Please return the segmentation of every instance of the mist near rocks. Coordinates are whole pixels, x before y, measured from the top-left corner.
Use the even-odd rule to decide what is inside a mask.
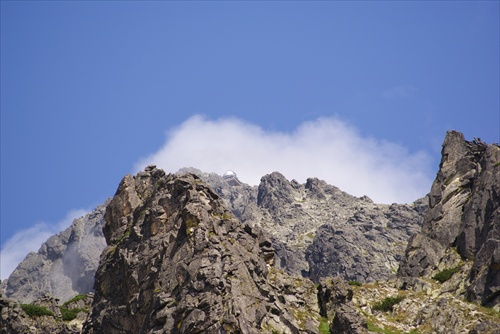
[[[213,172],[221,175],[228,170],[235,170],[240,180],[251,185],[258,185],[261,177],[277,170],[289,179],[295,179],[301,183],[310,177],[317,177],[355,196],[367,195],[377,203],[408,203],[426,195],[429,190],[434,176],[429,155],[425,152],[411,152],[402,145],[362,135],[355,127],[336,117],[326,117],[302,123],[293,132],[283,132],[268,130],[236,118],[225,118],[211,120],[197,114],[168,132],[165,143],[158,151],[139,161],[134,168],[136,172],[153,163],[168,172],[174,172],[184,167],[194,167],[206,172]]]
[[[38,252],[30,252],[20,264],[16,263],[5,287],[5,295],[16,300],[30,302],[41,296],[41,292],[47,292],[64,302],[77,294],[84,294],[93,291],[93,279],[99,263],[99,257],[106,244],[102,229],[105,223],[104,215],[109,199],[90,212],[79,218],[70,219],[86,212],[82,211],[72,212],[64,221],[72,221],[71,225],[62,231],[49,237],[42,245],[38,245]],[[16,240],[12,240],[6,254],[19,253],[22,246],[13,242]],[[56,227],[43,226],[48,230],[40,231],[43,236]],[[27,285],[25,279],[29,276],[31,280]],[[62,228],[63,223],[57,225]]]
[[[19,230],[3,244],[0,253],[0,277],[2,280],[7,278],[14,270],[17,266],[26,256],[30,252],[34,252],[38,251],[43,242],[53,235],[58,233],[70,226],[74,219],[84,216],[89,211],[81,209],[75,209],[69,211],[61,221],[54,223],[40,222],[26,229]]]

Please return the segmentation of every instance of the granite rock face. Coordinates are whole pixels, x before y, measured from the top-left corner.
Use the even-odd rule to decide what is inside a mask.
[[[279,266],[291,274],[309,277],[317,283],[320,277],[337,276],[350,280],[358,280],[362,282],[372,281],[391,277],[396,272],[408,238],[419,229],[422,220],[421,213],[414,205],[387,205],[375,204],[368,197],[356,198],[317,178],[311,178],[303,185],[293,180],[289,181],[278,172],[263,177],[258,189],[258,207],[262,210],[261,220],[253,222],[271,235],[275,245]]]
[[[500,306],[500,147],[495,144],[489,145],[477,139],[471,142],[465,140],[461,132],[449,131],[444,139],[440,168],[429,194],[429,208],[425,215],[421,231],[411,238],[399,270],[398,276],[431,276],[442,270],[470,264],[470,268],[462,281],[465,288],[458,291],[468,299],[486,306]]]
[[[102,230],[105,222],[104,215],[108,200],[91,212],[83,217],[74,220],[71,226],[62,232],[49,238],[40,248],[37,253],[32,252],[23,260],[9,277],[7,281],[5,292],[6,297],[25,303],[29,303],[45,294],[49,294],[64,301],[69,299],[78,294],[86,294],[92,291],[95,272],[97,268],[100,255],[105,246],[104,236]]]
[[[421,199],[411,204],[375,204],[366,195],[360,198],[352,196],[325,182],[316,178],[309,178],[305,184],[287,180],[282,174],[275,172],[262,177],[259,187],[251,187],[242,183],[236,186],[229,186],[223,178],[214,174],[203,173],[195,169],[187,169],[183,172],[194,172],[207,182],[221,198],[226,206],[243,222],[253,226],[257,226],[270,236],[275,250],[277,266],[289,274],[297,276],[310,277],[317,283],[320,277],[339,276],[345,279],[363,282],[385,279],[394,276],[397,271],[409,237],[420,230],[424,212],[427,207],[427,199]]]
[[[316,235],[312,243],[308,248],[306,254],[310,264],[311,272],[311,279],[318,281],[320,277],[337,276],[349,280],[353,280],[361,282],[367,282],[388,279],[396,274],[409,236],[418,229],[421,218],[420,214],[417,210],[418,205],[399,205],[395,204],[388,206],[365,203],[346,221],[334,220],[328,224],[323,225],[316,231]]]
[[[106,222],[104,232],[108,245],[102,254],[95,282],[95,296],[90,317],[84,327],[84,333],[268,333],[274,331],[289,333],[317,333],[318,317],[314,285],[299,278],[299,282],[278,272],[273,266],[274,252],[270,240],[257,228],[241,223],[225,208],[217,195],[203,181],[191,173],[180,176],[168,175],[150,165],[144,172],[124,178],[106,211]]]
[[[353,296],[353,289],[343,280],[337,277],[333,278],[322,278],[318,286],[318,301],[321,315],[328,319],[333,319],[330,323],[329,329],[331,334],[342,334],[346,333],[353,334],[357,334],[368,333],[367,322],[365,318],[355,307],[352,302]]]

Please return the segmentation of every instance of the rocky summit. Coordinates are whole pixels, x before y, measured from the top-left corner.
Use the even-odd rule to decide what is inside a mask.
[[[269,273],[273,270],[274,252],[270,240],[264,236],[260,230],[241,223],[224,207],[216,194],[193,173],[180,176],[168,175],[154,167],[149,167],[134,177],[128,176],[123,179],[115,196],[108,206],[104,231],[108,246],[102,254],[95,282],[95,296],[89,320],[84,327],[84,333],[236,333],[278,332],[291,333],[314,331],[318,324],[317,307],[314,285],[301,281],[280,289],[280,283],[276,282],[276,274]]]
[[[49,239],[38,252],[29,254],[4,284],[6,289],[0,297],[0,333],[377,333],[500,333],[500,278],[499,274],[500,206],[500,146],[476,139],[467,142],[461,133],[449,131],[444,139],[440,168],[428,195],[409,204],[375,204],[368,196],[354,197],[319,179],[311,178],[302,184],[275,172],[262,177],[260,185],[253,187],[241,182],[232,170],[221,176],[189,168],[170,175],[152,165],[134,176],[124,176],[114,197],[88,215],[75,221],[69,229]]]
[[[462,278],[460,285],[455,291],[458,295],[463,295],[467,300],[500,310],[500,147],[496,145],[489,145],[477,139],[471,142],[465,140],[461,133],[451,130],[446,136],[443,146],[440,168],[429,194],[429,208],[425,214],[421,231],[412,236],[408,244],[398,275],[416,277],[432,277],[442,272],[457,272]]]

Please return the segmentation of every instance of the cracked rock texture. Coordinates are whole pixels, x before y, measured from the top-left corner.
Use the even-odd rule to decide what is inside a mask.
[[[19,303],[9,299],[0,296],[0,334],[33,334],[46,333],[69,334],[77,334],[81,333],[83,320],[87,314],[83,311],[78,313],[77,317],[70,321],[63,321],[60,309],[59,299],[48,295],[44,295],[34,300],[30,304],[42,307],[51,312],[51,315],[31,315],[25,312]],[[90,305],[91,295],[74,302],[67,303],[63,306],[68,309],[77,308],[83,310],[87,309]]]
[[[295,280],[273,269],[274,253],[270,240],[257,228],[239,222],[222,204],[218,196],[203,181],[191,173],[180,176],[168,175],[151,165],[144,172],[124,178],[107,209],[104,233],[108,246],[102,254],[95,282],[95,296],[90,317],[84,327],[84,333],[266,333],[274,331],[282,333],[316,333],[319,321],[314,285],[304,279]]]
[[[452,334],[473,334],[486,333],[495,334],[500,333],[500,314],[494,310],[485,308],[473,303],[467,302],[456,296],[434,280],[426,278],[406,277],[380,282],[370,283],[359,286],[353,286],[352,304],[363,313],[373,332],[388,333],[412,333],[429,334],[433,333]],[[400,295],[403,299],[393,306],[392,310],[386,311],[376,310],[374,306],[380,303],[387,297],[395,297]]]
[[[328,319],[333,319],[330,324],[329,328],[331,334],[344,334],[342,333],[359,334],[368,333],[367,321],[363,315],[356,308],[352,303],[353,295],[353,289],[342,279],[336,277],[334,278],[322,278],[318,286],[318,301],[321,315]]]
[[[487,306],[500,308],[500,147],[495,144],[487,144],[478,139],[471,142],[465,140],[461,133],[454,131],[447,132],[443,145],[440,167],[429,195],[429,208],[425,214],[421,231],[411,237],[399,270],[398,276],[423,276],[430,277],[440,271],[463,265],[464,261],[470,268],[458,293],[465,295],[466,299]]]
[[[259,227],[271,237],[276,255],[276,265],[291,275],[310,277],[316,282],[322,277],[339,276],[345,279],[365,282],[386,279],[396,274],[409,237],[420,230],[424,212],[427,207],[427,198],[421,199],[409,204],[376,204],[366,196],[359,198],[352,196],[325,182],[316,178],[309,178],[305,184],[299,184],[296,180],[289,181],[281,173],[275,172],[262,177],[259,187],[251,187],[245,184],[230,187],[220,175],[203,173],[194,169],[186,169],[182,172],[193,171],[209,183],[227,206],[241,221]]]

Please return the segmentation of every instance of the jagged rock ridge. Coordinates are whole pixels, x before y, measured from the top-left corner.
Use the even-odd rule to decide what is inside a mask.
[[[149,167],[134,177],[126,175],[106,211],[106,223],[104,232],[108,246],[102,254],[95,282],[95,296],[91,314],[84,328],[84,333],[268,333],[274,330],[286,333],[317,332],[319,314],[317,308],[314,285],[308,281],[299,279],[300,283],[284,287],[283,283],[292,278],[276,279],[277,272],[273,272],[274,251],[269,240],[257,228],[241,223],[224,207],[216,194],[196,176],[191,174],[180,176],[168,175],[154,167]],[[300,309],[300,317],[293,311]]]
[[[179,174],[194,172],[210,185],[220,197],[224,204],[243,223],[259,227],[270,236],[276,255],[277,267],[292,275],[311,277],[317,282],[320,277],[339,275],[344,278],[365,282],[391,277],[398,268],[399,261],[403,254],[407,239],[419,229],[425,207],[420,201],[407,205],[386,205],[374,204],[368,197],[356,198],[323,181],[314,178],[308,179],[305,184],[300,184],[294,180],[290,181],[277,172],[264,176],[259,187],[252,187],[241,182],[230,182],[220,175],[204,173],[193,168],[181,170]],[[104,236],[101,231],[104,221],[105,203],[73,227],[49,239],[41,248],[38,254],[32,253],[22,262],[11,276],[6,296],[20,301],[29,302],[45,293],[50,293],[63,300],[70,298],[73,294],[91,291],[100,252],[105,246]],[[75,253],[74,261],[69,255]]]
[[[440,169],[432,186],[429,198],[429,208],[425,215],[421,231],[413,236],[409,242],[405,255],[399,270],[399,276],[430,277],[442,270],[461,266],[461,287],[456,289],[456,293],[465,296],[467,300],[476,302],[486,306],[500,307],[500,147],[495,144],[489,145],[477,139],[471,142],[465,140],[461,132],[449,131],[444,139]]]
[[[325,182],[316,178],[309,178],[305,184],[299,184],[296,180],[288,181],[281,173],[275,172],[262,177],[259,187],[251,187],[245,184],[229,187],[220,176],[190,169],[184,171],[194,171],[210,184],[224,202],[240,220],[253,226],[258,226],[271,236],[276,253],[278,267],[293,275],[310,277],[317,283],[321,277],[339,276],[345,279],[365,282],[386,279],[396,274],[409,237],[420,229],[423,215],[427,206],[427,198],[421,199],[411,204],[376,204],[366,196],[359,198],[352,196]]]
[[[338,271],[339,262],[349,264],[340,269],[345,273],[363,273],[351,263],[359,263],[360,267],[372,266],[376,275],[383,273],[376,263],[391,263],[398,251],[371,261],[368,257],[377,257],[377,242],[398,246],[393,229],[402,235],[413,233],[426,206],[421,200],[409,205],[375,206],[368,197],[354,198],[316,179],[309,179],[304,186],[275,173],[265,176],[260,187],[250,187],[235,181],[229,188],[223,178],[209,173],[213,190],[194,175],[173,176],[151,167],[135,176],[125,177],[106,213],[105,235],[109,245],[103,253],[95,284],[98,293],[84,328],[85,333],[222,332],[256,333],[260,332],[317,333],[319,324],[328,321],[330,333],[365,333],[368,328],[376,332],[465,333],[500,333],[500,319],[495,302],[498,267],[498,170],[500,164],[497,145],[488,145],[478,140],[467,142],[460,133],[447,133],[443,149],[443,159],[429,198],[431,209],[427,212],[422,230],[411,239],[399,271],[399,278],[349,287],[343,280],[320,277]],[[16,303],[0,298],[0,333],[79,332],[81,327],[75,327],[56,318],[28,318]],[[385,297],[396,295],[405,297],[389,312],[376,310],[375,305]],[[457,266],[459,270],[448,280],[440,284],[431,278],[437,271]],[[320,283],[317,290],[310,279],[286,275],[278,267],[303,274],[304,263],[309,266],[307,274]],[[463,300],[467,298],[494,307],[489,310]],[[356,261],[342,258],[342,253],[352,252]],[[364,249],[348,248],[350,244],[363,245]],[[296,259],[300,259],[298,266],[290,266]],[[273,251],[269,236],[278,249]],[[365,250],[364,258],[355,252]],[[325,254],[315,261],[314,254]],[[308,223],[317,229],[307,230]],[[231,215],[222,204],[236,214]]]

